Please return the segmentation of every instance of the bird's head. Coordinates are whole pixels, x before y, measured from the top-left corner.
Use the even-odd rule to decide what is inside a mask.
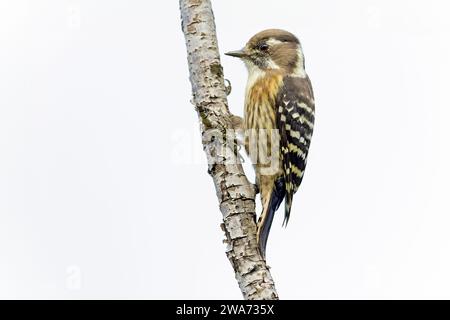
[[[299,40],[292,34],[286,31],[278,29],[269,29],[260,32],[253,36],[241,50],[233,51],[224,54],[239,58],[243,60],[249,71],[249,73],[265,71],[277,69],[287,74],[294,74],[302,77],[305,75],[304,66],[304,58]]]

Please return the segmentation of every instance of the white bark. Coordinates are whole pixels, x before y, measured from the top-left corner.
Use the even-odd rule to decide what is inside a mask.
[[[234,132],[230,130],[232,126],[231,114],[229,113],[222,69],[217,42],[214,19],[210,0],[180,0],[180,6],[183,30],[186,42],[191,83],[194,103],[199,116],[203,145],[208,161],[208,171],[213,179],[223,218],[222,228],[225,233],[227,247],[226,254],[232,265],[240,288],[245,299],[251,300],[264,299],[279,299],[268,267],[258,251],[256,237],[255,210],[255,192],[254,187],[248,180],[245,175],[238,156],[235,151],[236,139]]]

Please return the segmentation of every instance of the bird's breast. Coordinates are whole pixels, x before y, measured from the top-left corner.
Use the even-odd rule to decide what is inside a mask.
[[[246,92],[244,116],[245,138],[245,149],[252,162],[256,167],[256,175],[261,184],[261,194],[270,189],[268,185],[265,189],[265,180],[260,177],[264,176],[272,177],[266,182],[270,185],[273,177],[277,176],[280,171],[279,140],[279,133],[276,126],[276,108],[275,103],[277,95],[283,79],[281,75],[269,73],[265,74],[254,81],[250,77]]]
[[[252,81],[250,76],[246,91],[244,117],[244,121],[245,129],[275,129],[275,113],[276,115],[275,101],[279,88],[282,82],[282,75],[274,72],[265,72],[267,73]]]

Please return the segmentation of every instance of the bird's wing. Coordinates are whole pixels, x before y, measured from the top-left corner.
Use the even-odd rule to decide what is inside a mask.
[[[276,119],[280,134],[280,150],[285,186],[285,216],[283,224],[287,224],[289,219],[293,196],[301,184],[307,160],[307,157],[314,125],[314,98],[311,84],[308,77],[304,78],[286,76],[283,80],[283,86],[276,99]]]

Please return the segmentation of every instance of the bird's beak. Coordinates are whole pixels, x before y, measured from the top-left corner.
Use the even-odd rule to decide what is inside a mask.
[[[230,56],[234,57],[243,58],[248,56],[246,52],[242,49],[241,50],[231,51],[224,54]]]

